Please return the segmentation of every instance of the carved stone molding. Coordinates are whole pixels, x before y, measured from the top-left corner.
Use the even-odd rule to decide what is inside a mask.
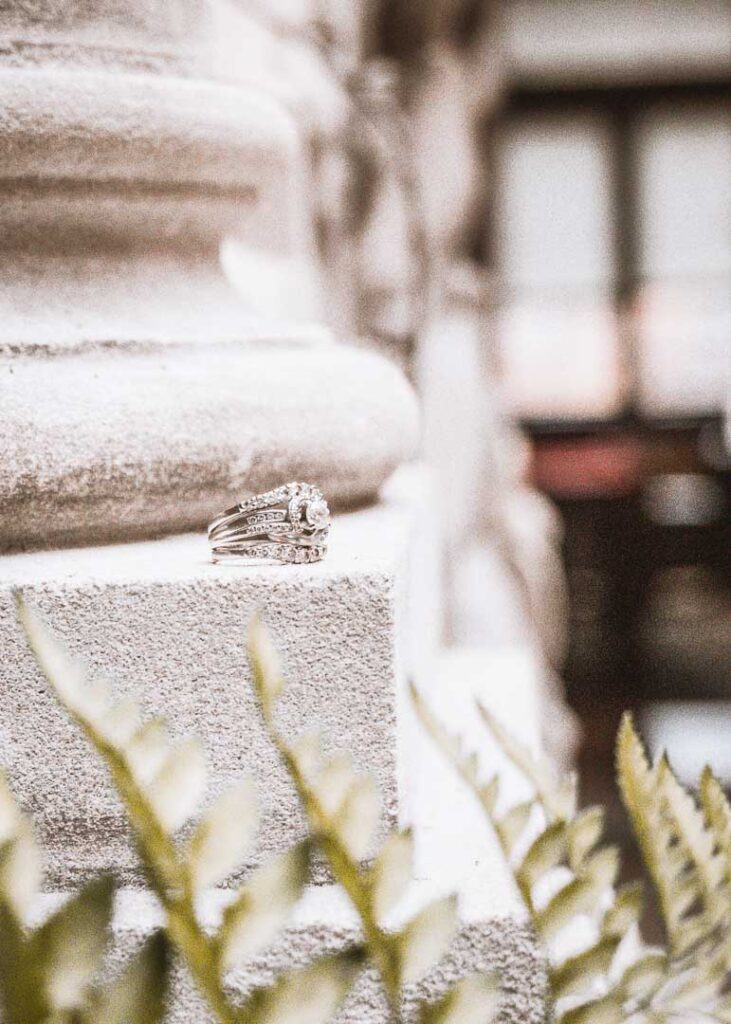
[[[233,231],[253,252],[286,254],[291,244],[292,203],[298,201],[301,154],[293,124],[274,100],[205,75],[207,6],[195,1],[105,0],[9,3],[0,12],[0,394],[0,548],[43,546],[141,536],[202,526],[219,508],[249,492],[293,478],[313,479],[337,507],[371,500],[385,477],[412,452],[417,432],[414,397],[396,369],[371,354],[334,344],[318,327],[264,322],[253,315],[222,273],[218,254],[222,240]],[[90,45],[100,59],[87,59]]]

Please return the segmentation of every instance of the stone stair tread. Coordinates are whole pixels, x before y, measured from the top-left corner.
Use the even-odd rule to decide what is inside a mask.
[[[205,527],[210,518],[238,497],[268,490],[292,478],[312,478],[335,507],[356,506],[374,497],[382,483],[413,450],[417,431],[417,410],[412,392],[396,367],[372,352],[329,343],[256,343],[244,340],[240,343],[111,348],[49,358],[10,358],[6,367],[0,435],[3,457],[0,467],[0,551],[128,540]]]
[[[289,682],[287,699],[281,702],[281,727],[291,736],[318,726],[331,747],[349,748],[358,767],[374,774],[382,793],[386,823],[398,817],[396,701],[408,673],[425,671],[406,650],[411,633],[421,635],[420,655],[428,665],[437,633],[430,605],[433,588],[421,585],[412,597],[408,569],[430,544],[417,540],[428,488],[420,471],[404,469],[391,482],[380,505],[334,517],[331,551],[323,563],[299,566],[213,566],[208,559],[205,537],[190,535],[128,545],[12,555],[0,558],[0,647],[15,652],[0,680],[0,738],[5,766],[25,807],[34,814],[48,859],[50,884],[57,885],[111,867],[125,884],[141,881],[129,844],[121,812],[101,764],[57,704],[33,660],[16,618],[11,589],[18,588],[92,674],[109,680],[117,692],[137,695],[147,715],[164,714],[175,736],[199,735],[207,752],[211,799],[247,771],[255,779],[264,807],[264,822],[248,868],[261,856],[289,846],[301,833],[301,819],[292,789],[262,723],[250,681],[246,652],[246,630],[257,608],[276,636]]]
[[[140,583],[170,583],[180,581],[198,581],[217,584],[235,581],[243,586],[259,586],[270,588],[300,581],[305,577],[308,581],[321,580],[344,574],[365,575],[392,569],[400,557],[399,548],[409,530],[410,518],[397,501],[386,501],[378,510],[364,509],[335,516],[327,556],[322,562],[306,565],[224,565],[212,563],[206,536],[202,531],[181,534],[145,541],[0,555],[0,586],[5,580],[18,587],[35,587],[53,590],[62,585],[76,585],[87,582],[101,586]]]
[[[323,924],[360,935],[360,926],[357,916],[342,889],[331,883],[323,885],[309,885],[294,909],[287,925],[288,929],[309,929]],[[164,924],[164,914],[158,900],[149,890],[123,887],[116,892],[113,925],[115,931],[145,936]],[[452,890],[428,880],[415,880],[388,921],[388,926],[396,929],[433,899],[449,894]],[[233,899],[234,889],[219,888],[202,893],[196,901],[199,917],[204,927],[214,928],[219,924],[222,910]],[[506,900],[489,908],[489,913],[478,918],[463,897],[460,904],[461,920],[470,922],[490,917],[525,920],[525,913],[518,903]],[[67,890],[53,890],[40,894],[31,919],[34,924],[43,921],[69,897]]]
[[[460,892],[465,918],[475,922],[498,913],[524,917],[526,912],[495,836],[481,808],[412,713],[402,708],[402,774],[407,783],[401,815],[414,824],[416,838],[415,877],[436,882],[447,890]],[[425,695],[435,715],[452,734],[462,737],[468,750],[478,751],[484,781],[497,773],[500,780],[500,806],[507,807],[530,797],[530,787],[494,743],[474,712],[477,700],[499,717],[521,742],[536,750],[540,749],[540,677],[537,663],[529,651],[518,645],[504,648],[447,648],[441,652],[432,683]]]
[[[473,921],[461,900],[460,931],[443,959],[418,986],[410,986],[406,1004],[413,1009],[415,999],[433,998],[466,974],[478,971],[497,971],[502,979],[503,1000],[496,1024],[540,1024],[544,1020],[545,968],[533,936],[521,914],[496,910]],[[269,984],[284,970],[309,963],[318,956],[333,952],[361,939],[358,921],[344,894],[336,886],[308,887],[284,930],[270,946],[230,976],[229,986],[239,997],[258,985]],[[164,923],[160,906],[151,894],[137,890],[120,890],[116,896],[108,970],[114,974],[147,937]],[[368,966],[361,974],[333,1024],[385,1024],[389,1014],[374,970]],[[185,968],[176,963],[173,972],[171,999],[165,1024],[208,1024],[213,1021]],[[434,884],[416,882],[391,923],[395,927],[435,896]],[[230,894],[219,891],[204,894],[200,902],[201,921],[214,927]],[[43,921],[65,899],[65,894],[56,892],[43,895],[36,909],[35,922]],[[413,1020],[407,1008],[405,1020]]]
[[[409,996],[430,999],[468,972],[498,970],[504,991],[497,1024],[540,1024],[545,1014],[546,978],[543,957],[527,920],[527,914],[497,844],[481,812],[432,743],[422,735],[408,751],[402,817],[414,827],[416,851],[415,877],[388,923],[397,928],[432,899],[455,891],[459,897],[460,930],[446,957]],[[425,689],[434,709],[448,727],[461,733],[484,754],[483,770],[500,772],[506,804],[527,797],[527,785],[476,727],[472,702],[477,698],[502,719],[521,741],[537,749],[539,744],[538,668],[531,653],[520,647],[497,649],[455,649],[441,653],[436,674]],[[342,890],[331,884],[308,886],[280,938],[231,977],[234,990],[241,994],[258,985],[271,983],[279,972],[360,939],[358,919]],[[118,891],[115,905],[113,969],[119,966],[151,931],[163,924],[161,907],[149,891],[124,888]],[[337,1024],[385,1024],[387,1014],[377,979],[370,968],[363,972],[337,1018]],[[202,1024],[211,1020],[186,971],[176,968],[168,1024]],[[201,895],[198,911],[205,926],[216,927],[224,905],[233,897],[230,889],[216,889]],[[42,919],[63,900],[65,893],[50,892],[41,897],[36,915]],[[402,742],[414,739],[412,719],[400,736]]]

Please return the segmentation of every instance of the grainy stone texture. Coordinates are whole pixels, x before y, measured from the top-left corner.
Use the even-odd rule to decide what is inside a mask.
[[[58,706],[35,665],[17,622],[10,589],[18,586],[73,652],[121,692],[136,691],[148,712],[165,714],[177,734],[200,736],[206,744],[213,794],[247,771],[256,779],[264,806],[264,824],[252,862],[265,852],[286,847],[301,830],[295,797],[261,723],[250,683],[244,641],[250,616],[258,607],[281,648],[289,682],[281,723],[291,737],[308,727],[320,727],[331,745],[350,750],[358,766],[373,773],[382,789],[387,822],[395,822],[397,811],[395,716],[396,692],[408,670],[404,632],[417,626],[407,619],[407,571],[415,519],[424,504],[418,477],[408,473],[392,487],[393,498],[375,508],[335,517],[330,553],[324,562],[310,566],[213,566],[204,537],[191,535],[140,544],[9,556],[0,559],[0,645],[4,663],[0,678],[0,744],[2,760],[25,807],[34,814],[47,857],[50,884],[67,884],[69,880],[105,868],[115,868],[126,881],[138,878],[119,807],[100,764]],[[418,624],[428,647],[435,632],[425,611]]]
[[[405,995],[405,1020],[412,1022],[415,1000],[434,999],[461,976],[476,971],[498,971],[502,995],[497,1021],[501,1024],[540,1024],[545,1020],[547,989],[545,963],[495,839],[476,806],[449,771],[431,742],[420,742],[408,749],[409,774],[403,797],[402,819],[413,826],[417,845],[416,877],[389,923],[397,928],[431,899],[451,891],[459,893],[461,929],[443,961]],[[453,651],[439,659],[439,670],[429,687],[432,704],[444,721],[483,753],[484,772],[500,771],[506,805],[526,797],[526,784],[485,739],[470,706],[476,696],[511,726],[524,743],[536,745],[540,721],[539,682],[534,667],[520,650],[508,648],[496,653],[467,649]],[[230,978],[233,994],[241,995],[258,985],[270,983],[281,971],[310,962],[314,957],[337,950],[361,938],[357,921],[342,891],[331,885],[309,887],[283,934],[268,948]],[[151,930],[163,923],[159,908],[148,892],[125,890],[118,895],[110,970],[117,970]],[[387,1008],[375,973],[369,968],[360,977],[337,1018],[337,1024],[386,1024]],[[212,1020],[187,971],[178,965],[174,973],[173,996],[167,1024],[205,1024]],[[208,892],[200,904],[203,924],[215,927],[230,893]],[[39,913],[44,913],[62,897],[58,892],[46,897]]]
[[[502,772],[506,804],[524,798],[526,787],[489,743],[475,721],[473,702],[477,696],[503,718],[526,744],[537,745],[541,713],[536,669],[520,649],[458,651],[435,658],[434,552],[424,483],[412,469],[399,471],[379,508],[336,516],[329,559],[315,567],[210,567],[203,538],[185,536],[139,545],[7,556],[0,561],[6,612],[0,621],[2,651],[9,652],[0,681],[0,746],[15,787],[33,811],[47,855],[48,907],[90,871],[111,866],[125,883],[138,884],[135,863],[113,799],[98,768],[36,674],[9,607],[6,588],[13,582],[52,619],[58,632],[121,689],[135,688],[148,708],[163,711],[181,733],[198,732],[206,741],[215,789],[247,769],[255,773],[265,806],[261,842],[244,871],[262,854],[291,843],[300,828],[295,802],[255,714],[243,654],[243,634],[250,609],[258,602],[280,641],[291,682],[282,700],[282,723],[288,731],[313,722],[376,777],[385,793],[386,824],[412,825],[416,841],[415,879],[392,923],[404,921],[429,899],[455,890],[460,896],[461,930],[443,962],[407,998],[406,1020],[412,1020],[414,998],[434,997],[466,972],[498,968],[502,981],[501,1024],[537,1024],[544,1019],[545,969],[521,903],[495,839],[480,812],[415,721],[405,698],[407,680],[413,677],[447,725],[484,753],[484,773]],[[314,881],[281,939],[230,980],[239,993],[271,980],[278,972],[358,939],[353,912],[319,865]],[[116,967],[160,921],[158,906],[146,890],[133,887],[119,896],[112,963]],[[386,1024],[383,995],[372,971],[365,971],[341,1011],[337,1024]],[[169,1024],[204,1024],[210,1019],[185,970],[177,968]],[[228,895],[220,889],[203,900],[203,920],[214,924]]]
[[[497,1021],[501,1024],[541,1024],[546,1018],[547,981],[544,958],[526,919],[526,913],[496,841],[477,806],[445,764],[433,744],[420,734],[415,745],[414,736],[400,717],[398,727],[401,741],[406,740],[408,775],[402,796],[402,819],[413,827],[416,841],[415,879],[388,923],[397,928],[431,899],[453,891],[459,895],[460,931],[443,960],[419,984],[408,989],[405,1001],[405,1021],[413,1022],[415,1000],[434,999],[459,978],[476,971],[498,971],[502,995]],[[527,785],[486,738],[472,710],[475,697],[506,721],[524,743],[537,746],[540,723],[540,683],[536,668],[519,648],[495,652],[466,648],[443,655],[428,690],[433,708],[452,730],[461,732],[470,746],[480,750],[484,773],[500,772],[505,806],[526,797]],[[340,949],[361,938],[357,922],[342,891],[331,885],[309,887],[283,934],[267,949],[229,979],[236,995],[272,981],[281,971],[310,962],[314,957]],[[110,967],[115,971],[153,928],[162,925],[159,907],[147,892],[126,890],[119,894],[114,929],[115,942]],[[336,1020],[338,1024],[386,1024],[389,1015],[375,972],[368,968],[359,978]],[[178,966],[174,974],[173,997],[168,1024],[207,1024],[212,1020],[185,969]],[[202,923],[215,928],[229,893],[209,891],[201,902]],[[46,897],[44,912],[61,897],[57,892]]]
[[[310,136],[338,128],[343,97],[307,44],[289,43],[305,32],[315,6],[244,2],[245,16],[212,22],[206,0],[95,0],[89,3],[28,1],[6,4],[0,12],[0,132],[7,156],[0,168],[0,249],[3,259],[0,337],[0,548],[47,546],[151,535],[201,525],[224,504],[289,478],[313,479],[335,505],[351,506],[373,498],[392,469],[412,453],[417,428],[413,396],[396,370],[374,357],[334,346],[308,326],[266,323],[254,316],[256,291],[276,292],[270,276],[281,270],[281,287],[298,288],[286,271],[302,241],[303,169],[298,135],[279,104],[258,94],[261,85],[290,107]],[[294,841],[303,829],[294,795],[260,723],[248,678],[243,637],[255,606],[276,633],[290,681],[282,707],[282,726],[291,734],[314,724],[376,777],[385,799],[384,826],[412,823],[416,837],[415,880],[400,917],[447,890],[460,893],[462,930],[444,961],[419,990],[433,996],[465,972],[497,965],[503,976],[505,1024],[542,1021],[546,976],[517,894],[487,827],[417,727],[406,698],[406,680],[415,678],[455,729],[467,723],[471,696],[484,690],[485,664],[472,654],[435,676],[437,564],[429,508],[416,476],[403,470],[383,505],[336,517],[331,553],[320,566],[212,567],[201,535],[0,558],[0,753],[24,806],[33,813],[48,863],[46,907],[92,872],[112,868],[126,888],[118,900],[113,961],[118,962],[160,922],[155,901],[143,888],[118,803],[100,765],[57,705],[32,660],[15,618],[10,590],[19,586],[71,649],[121,693],[135,691],[148,713],[164,713],[177,736],[198,733],[207,745],[212,796],[246,771],[255,775],[264,807],[260,842],[241,871]],[[279,942],[231,980],[242,991],[358,937],[354,916],[320,864],[301,906]],[[277,38],[258,65],[233,47],[217,69],[240,85],[215,80],[213,50],[229,26],[264,25],[252,46]],[[506,658],[512,726],[530,741],[536,709],[533,678]],[[339,1017],[340,1024],[385,1024],[386,1008],[373,974],[366,971]],[[208,1018],[186,975],[179,969],[170,1024],[201,1024]],[[219,245],[233,233],[246,256],[244,302],[220,270]],[[219,891],[202,900],[204,919],[213,923],[227,894]]]
[[[205,38],[210,30],[209,3],[205,0],[97,0],[81,3],[77,0],[25,0],[3,4],[0,10],[0,62],[11,65],[55,64],[103,67],[107,69],[173,71],[180,73],[196,65],[205,53]]]
[[[286,337],[280,342],[167,347],[148,350],[91,351],[54,358],[14,357],[0,363],[0,509],[0,548],[8,549],[133,538],[203,527],[222,509],[246,496],[296,478],[317,483],[335,508],[366,501],[412,449],[416,439],[417,419],[414,397],[399,371],[379,356],[322,341],[286,344]]]
[[[518,917],[499,908],[489,919],[477,924],[463,921],[459,933],[443,960],[418,984],[409,987],[404,1000],[404,1024],[413,1024],[417,1002],[436,998],[460,978],[476,971],[498,971],[502,996],[496,1024],[540,1024],[545,1020],[546,970],[529,927]],[[272,945],[229,978],[232,997],[241,998],[257,985],[269,984],[283,971],[309,963],[316,957],[337,951],[362,938],[356,919],[341,891],[330,885],[307,890],[288,927]],[[151,932],[163,923],[159,907],[148,893],[125,890],[118,893],[108,970],[113,975]],[[370,966],[361,973],[333,1024],[387,1024],[388,1009],[375,971]],[[213,1019],[186,969],[176,964],[173,974],[172,998],[165,1024],[213,1024]],[[220,893],[210,893],[201,902],[201,916],[205,924],[217,925],[223,903]],[[409,915],[425,902],[430,893],[415,886],[407,905]],[[41,918],[60,902],[61,894],[49,894],[38,911]],[[408,916],[402,911],[394,924]]]

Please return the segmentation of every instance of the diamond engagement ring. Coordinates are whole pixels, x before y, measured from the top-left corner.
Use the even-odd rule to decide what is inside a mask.
[[[243,559],[270,560],[285,563],[309,563],[318,561],[325,557],[331,520],[328,505],[319,489],[307,483],[293,482],[263,494],[249,498],[221,513],[208,527],[208,538],[214,562]]]

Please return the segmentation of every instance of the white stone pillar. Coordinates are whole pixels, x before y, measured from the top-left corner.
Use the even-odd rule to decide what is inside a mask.
[[[5,4],[0,14],[0,252],[3,267],[0,288],[0,549],[138,537],[201,526],[232,498],[295,478],[316,480],[336,507],[372,500],[381,482],[415,447],[416,417],[413,396],[398,371],[372,354],[336,345],[321,329],[260,320],[241,300],[221,272],[218,248],[231,230],[262,254],[286,251],[290,241],[289,199],[301,159],[298,138],[287,115],[271,98],[208,77],[208,6],[198,0],[101,0],[81,5],[68,0]]]

